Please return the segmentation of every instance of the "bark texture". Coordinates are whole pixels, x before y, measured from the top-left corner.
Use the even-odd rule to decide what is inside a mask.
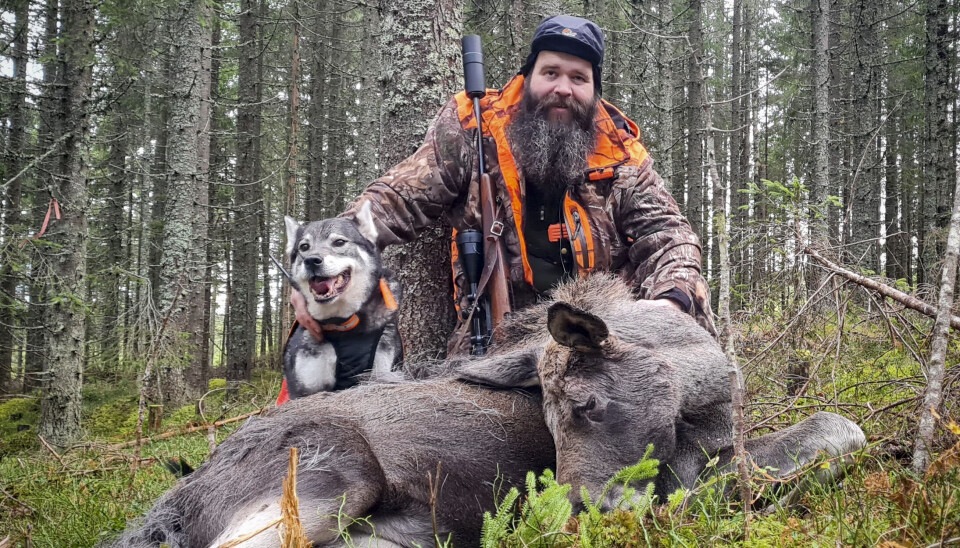
[[[192,369],[200,360],[203,308],[203,265],[206,234],[206,212],[201,206],[206,203],[207,184],[199,168],[200,156],[199,135],[208,129],[200,125],[205,76],[203,63],[204,41],[209,39],[209,29],[201,22],[205,14],[199,3],[185,0],[178,4],[171,30],[173,41],[170,53],[177,66],[177,77],[173,78],[169,104],[168,137],[166,156],[167,178],[167,196],[164,217],[162,258],[160,263],[161,291],[159,309],[165,315],[178,294],[177,307],[170,312],[166,356],[161,362],[163,397],[174,401],[182,400],[189,392],[203,387],[188,386],[185,379],[186,370]]]
[[[239,27],[240,39],[238,86],[237,143],[238,150],[236,185],[234,191],[234,218],[231,229],[231,293],[228,314],[230,344],[227,349],[227,378],[232,381],[249,380],[253,365],[256,336],[257,270],[259,255],[257,245],[259,198],[261,194],[258,188],[260,184],[256,156],[260,122],[260,107],[257,101],[258,86],[257,49],[257,3],[253,0],[242,0]]]
[[[384,57],[382,78],[383,138],[380,156],[384,166],[392,166],[414,151],[422,140],[429,122],[451,94],[461,86],[462,74],[459,40],[462,34],[462,5],[452,0],[415,0],[400,6],[391,4],[381,15],[381,49]],[[407,355],[443,356],[447,339],[455,323],[450,274],[450,228],[442,224],[420,234],[415,242],[389,249],[385,254],[386,264],[399,274],[404,294],[399,323]]]
[[[17,0],[14,4],[13,76],[11,100],[9,107],[10,128],[7,138],[7,153],[4,159],[6,166],[0,170],[0,182],[5,183],[15,177],[6,189],[2,223],[5,228],[5,242],[12,242],[22,237],[21,216],[21,204],[22,186],[20,172],[24,162],[26,138],[26,96],[27,42],[29,27],[29,0]],[[0,393],[11,392],[13,354],[14,348],[14,328],[17,318],[15,314],[17,297],[16,293],[19,277],[15,272],[12,258],[9,254],[0,269]]]
[[[46,250],[48,262],[56,265],[56,278],[47,288],[49,326],[39,432],[48,442],[61,447],[68,445],[80,436],[81,391],[84,365],[85,304],[87,229],[87,168],[85,143],[89,133],[89,113],[93,79],[95,7],[90,0],[65,0],[63,4],[64,15],[62,28],[63,66],[65,89],[64,129],[69,135],[63,143],[62,166],[63,177],[56,181],[52,196],[59,202],[62,216],[48,231],[52,245]]]

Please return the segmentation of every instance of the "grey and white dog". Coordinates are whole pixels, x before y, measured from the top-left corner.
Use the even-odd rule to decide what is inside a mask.
[[[402,347],[397,326],[397,306],[400,296],[400,288],[392,273],[382,267],[376,242],[377,232],[368,204],[364,204],[355,221],[339,218],[317,221],[302,225],[290,217],[285,217],[291,286],[306,299],[308,311],[324,330],[324,341],[319,341],[299,324],[288,339],[284,352],[284,374],[290,399],[325,391],[337,390],[354,386],[368,372],[381,377],[388,376],[402,358]]]

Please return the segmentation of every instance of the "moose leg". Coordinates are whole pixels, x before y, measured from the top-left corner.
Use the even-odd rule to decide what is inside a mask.
[[[822,453],[830,459],[829,466],[818,469],[798,483],[791,491],[779,499],[780,506],[789,506],[795,503],[804,492],[815,484],[825,485],[840,479],[845,473],[850,454],[863,448],[866,444],[864,433],[854,422],[833,413],[819,412],[804,420],[780,431],[746,441],[746,449],[755,465],[777,478],[787,479],[803,467],[812,462]],[[720,462],[729,462],[734,454],[729,446],[721,452]]]
[[[322,546],[339,541],[342,530],[348,527],[358,518],[365,518],[380,499],[385,483],[382,471],[373,454],[358,447],[358,452],[333,455],[334,449],[324,452],[317,451],[313,458],[302,455],[300,468],[298,472],[296,493],[299,500],[299,516],[305,535],[316,546]],[[281,501],[275,495],[251,502],[235,512],[228,525],[209,546],[215,547],[257,531],[281,518]],[[237,546],[243,548],[280,548],[280,538],[275,530],[267,530]]]

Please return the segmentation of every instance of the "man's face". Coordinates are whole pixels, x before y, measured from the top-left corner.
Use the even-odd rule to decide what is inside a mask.
[[[523,97],[509,129],[510,146],[526,182],[534,184],[552,200],[565,189],[582,181],[588,162],[588,156],[596,141],[595,119],[598,101],[594,91],[592,65],[587,61],[571,55],[550,51],[542,51],[524,83]]]
[[[570,101],[574,101],[582,107],[589,107],[596,101],[591,62],[566,53],[551,51],[541,51],[526,81],[529,94],[538,102],[548,101],[549,105],[545,113],[548,120],[553,123],[569,123],[573,118]]]

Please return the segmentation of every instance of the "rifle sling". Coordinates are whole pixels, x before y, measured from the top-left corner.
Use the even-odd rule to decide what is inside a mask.
[[[499,242],[500,236],[490,230],[483,236],[493,244],[488,248],[495,251],[492,253],[485,253],[484,258],[484,268],[478,284],[476,293],[477,297],[467,316],[463,321],[459,330],[457,345],[458,347],[462,342],[464,337],[469,334],[472,318],[478,306],[493,272],[497,265],[497,261],[502,259],[502,250],[499,246]],[[502,211],[502,204],[499,204],[491,227],[495,225],[500,220]]]

